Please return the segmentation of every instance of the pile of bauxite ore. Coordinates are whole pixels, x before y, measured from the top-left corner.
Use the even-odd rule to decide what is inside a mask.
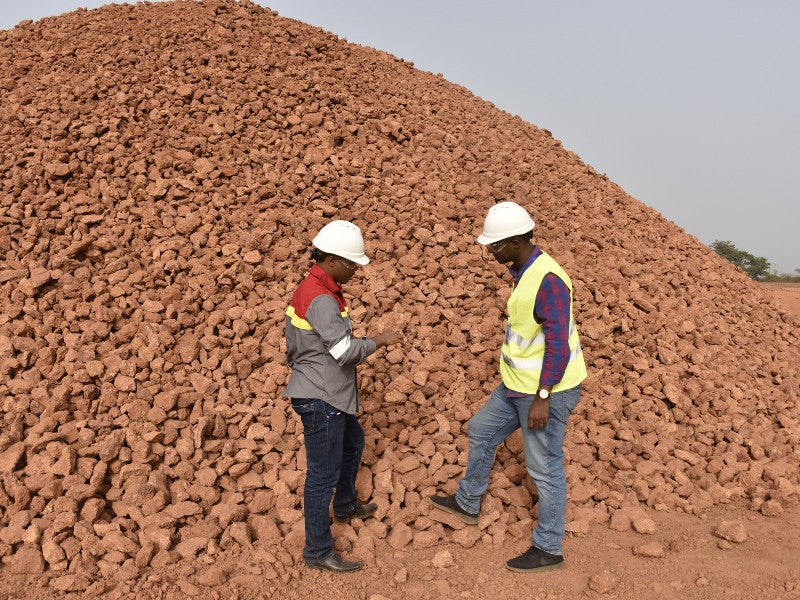
[[[453,488],[467,461],[466,423],[498,381],[497,362],[510,279],[475,241],[487,208],[501,199],[521,202],[536,219],[535,240],[564,266],[575,284],[576,312],[590,374],[568,431],[569,531],[580,533],[592,522],[621,522],[645,507],[698,513],[738,498],[765,515],[777,515],[798,499],[800,325],[737,269],[563,148],[548,132],[498,109],[464,89],[388,54],[353,44],[243,0],[112,5],[19,25],[0,34],[0,555],[5,566],[22,573],[64,572],[63,589],[122,571],[133,578],[149,566],[162,566],[258,540],[285,558],[285,541],[302,536],[302,494],[305,466],[301,424],[281,395],[288,373],[284,355],[284,311],[291,292],[309,268],[309,239],[333,217],[355,221],[363,230],[372,261],[346,289],[358,334],[402,327],[407,344],[363,365],[359,373],[367,447],[358,489],[379,505],[377,518],[344,530],[353,546],[425,547],[446,539],[463,545],[529,535],[534,514],[518,436],[500,448],[478,528],[466,528],[430,508],[427,496]]]

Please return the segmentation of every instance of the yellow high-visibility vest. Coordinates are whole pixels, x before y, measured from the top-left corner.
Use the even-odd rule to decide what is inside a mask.
[[[568,286],[570,293],[569,345],[570,353],[569,361],[561,381],[553,386],[552,391],[561,391],[577,386],[586,378],[587,372],[578,334],[572,311],[572,284],[569,277],[553,258],[542,252],[526,270],[507,301],[508,321],[505,334],[505,339],[501,349],[500,370],[503,381],[507,388],[524,394],[534,394],[538,391],[545,350],[545,339],[542,326],[534,320],[533,312],[537,293],[544,277],[549,273],[555,274]]]

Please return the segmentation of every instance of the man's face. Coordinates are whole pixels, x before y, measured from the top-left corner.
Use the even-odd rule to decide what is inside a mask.
[[[508,238],[486,245],[487,249],[491,252],[495,259],[502,264],[515,260],[518,243],[515,238]]]
[[[359,265],[352,261],[331,254],[328,258],[330,260],[331,272],[333,277],[336,282],[342,285],[348,282],[358,270]]]

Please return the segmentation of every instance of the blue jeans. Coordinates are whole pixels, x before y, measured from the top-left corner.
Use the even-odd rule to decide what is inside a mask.
[[[292,398],[292,408],[302,419],[307,461],[307,471],[304,494],[304,511],[306,540],[303,555],[306,560],[317,560],[327,558],[333,551],[333,539],[330,528],[329,508],[333,497],[334,513],[340,515],[350,514],[357,507],[356,479],[365,442],[362,428],[355,416],[342,412],[319,399]]]
[[[534,545],[540,549],[552,554],[562,554],[562,542],[565,535],[565,522],[567,489],[564,463],[563,442],[569,416],[579,401],[581,390],[580,385],[567,390],[552,393],[549,400],[549,414],[547,424],[541,428],[531,429],[527,426],[528,412],[535,396],[508,399],[506,387],[501,383],[492,393],[483,408],[469,420],[469,452],[466,472],[456,491],[456,500],[461,507],[471,513],[479,513],[481,498],[487,489],[496,447],[518,428],[522,429],[526,466],[528,472],[536,484],[539,495],[538,507],[539,519],[532,536]]]

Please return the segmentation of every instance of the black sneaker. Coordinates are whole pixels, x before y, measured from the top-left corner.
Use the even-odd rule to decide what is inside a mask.
[[[430,497],[430,501],[435,507],[458,516],[465,522],[468,524],[477,524],[478,520],[478,514],[469,513],[460,507],[454,495],[448,496],[434,496]]]
[[[551,554],[539,549],[535,546],[531,546],[531,548],[521,555],[506,562],[506,565],[510,570],[520,572],[531,572],[555,570],[562,568],[565,563],[562,555]]]
[[[367,504],[358,504],[352,512],[346,515],[333,514],[336,522],[347,522],[355,518],[365,519],[375,513],[377,509],[377,505],[373,503]]]

